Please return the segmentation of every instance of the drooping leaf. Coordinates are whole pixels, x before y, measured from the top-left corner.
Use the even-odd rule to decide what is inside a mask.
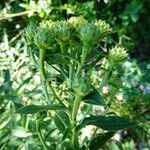
[[[42,111],[51,110],[62,110],[66,108],[61,105],[42,105],[44,106],[36,105],[27,105],[29,106],[24,106],[20,108],[16,111],[16,113],[25,114],[32,114],[37,113]]]
[[[65,129],[65,125],[63,123],[60,118],[59,119],[57,115],[54,116],[54,121],[56,126],[61,133],[64,133]]]
[[[95,136],[90,143],[89,148],[91,149],[89,150],[94,150],[92,149],[97,150],[98,150],[111,138],[112,138],[115,133],[116,132],[107,132],[103,134],[100,133]]]
[[[70,120],[68,114],[63,111],[59,111],[59,113],[58,111],[54,117],[54,120],[55,124],[61,133],[64,133],[66,129],[70,124]]]
[[[102,106],[106,105],[106,104],[103,98],[97,90],[95,90],[93,91],[85,97],[83,101],[86,103],[92,104],[95,105],[102,105]]]
[[[89,116],[91,117],[86,117],[79,125],[77,128],[79,130],[84,127],[88,125],[93,125],[101,128],[108,131],[115,131],[120,130],[131,127],[137,125],[137,122],[133,121],[131,121],[131,120],[124,117],[116,116]]]
[[[66,128],[64,133],[63,136],[62,140],[64,141],[69,135],[73,127],[72,124],[69,124],[67,128]]]

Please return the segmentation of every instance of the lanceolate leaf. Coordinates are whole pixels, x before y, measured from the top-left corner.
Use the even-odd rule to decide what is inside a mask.
[[[137,125],[137,122],[133,121],[132,121],[129,119],[123,117],[117,116],[92,116],[85,118],[79,125],[77,128],[79,130],[84,127],[88,125],[93,125],[101,128],[108,131],[115,131],[120,130],[131,127]]]
[[[37,113],[42,111],[51,110],[62,110],[66,108],[61,105],[42,105],[44,106],[36,105],[29,105],[27,106],[22,107],[16,111],[16,113],[25,114],[32,114]]]
[[[93,141],[91,141],[89,146],[90,150],[94,150],[92,149],[97,150],[98,150],[111,138],[112,138],[115,133],[116,132],[107,132],[103,134],[101,134],[101,133],[96,135],[92,140]]]
[[[95,90],[93,91],[85,97],[83,101],[86,103],[92,104],[95,105],[103,105],[101,106],[106,105],[104,99],[103,98],[97,90]]]
[[[63,111],[59,111],[59,113],[58,111],[54,117],[54,120],[55,124],[61,133],[64,133],[66,129],[70,124],[70,120],[68,114]]]

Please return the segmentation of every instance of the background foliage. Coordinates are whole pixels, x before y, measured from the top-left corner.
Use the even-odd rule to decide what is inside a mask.
[[[117,138],[112,139],[109,144],[102,147],[105,149],[119,149],[123,150],[128,149],[149,149],[149,119],[150,79],[150,60],[149,62],[150,54],[150,25],[150,0],[111,0],[91,1],[81,0],[79,1],[71,0],[2,0],[0,2],[0,148],[3,149],[23,149],[32,149],[38,146],[40,150],[40,145],[37,144],[38,139],[32,137],[39,133],[32,134],[36,125],[34,121],[36,119],[32,115],[30,118],[30,123],[31,131],[27,132],[24,122],[25,116],[21,117],[14,112],[22,105],[42,103],[44,98],[41,91],[40,85],[40,80],[39,76],[36,72],[36,68],[29,58],[29,54],[26,41],[23,34],[23,29],[29,25],[37,25],[40,21],[49,19],[56,20],[61,20],[80,15],[84,16],[87,20],[99,19],[106,20],[115,31],[112,35],[114,38],[109,40],[106,49],[114,43],[118,42],[128,49],[129,57],[124,64],[124,72],[120,76],[123,82],[123,88],[119,89],[119,93],[113,98],[113,102],[111,106],[112,111],[114,111],[118,114],[129,116],[139,122],[139,126],[117,134],[116,137],[119,136],[119,142]],[[44,119],[44,120],[40,127],[49,140],[53,141],[53,146],[56,150],[56,143],[55,143],[58,134],[50,118],[53,114],[49,113],[46,119],[47,114],[42,114],[43,118],[39,118],[39,121]],[[103,90],[103,96],[109,100],[109,93],[111,90],[107,85]],[[50,129],[46,124],[52,124],[53,128]],[[98,111],[96,107],[94,111]],[[48,134],[44,132],[49,131]],[[58,148],[62,145],[58,145]],[[120,73],[119,68],[118,71]]]

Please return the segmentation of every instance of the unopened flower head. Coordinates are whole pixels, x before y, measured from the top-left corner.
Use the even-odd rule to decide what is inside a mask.
[[[67,21],[69,22],[75,26],[76,27],[78,27],[87,23],[87,20],[85,19],[81,16],[77,17],[72,17]]]
[[[49,25],[49,22],[42,22],[36,30],[36,34],[34,38],[35,43],[37,46],[38,47],[43,49],[47,49],[51,47],[53,44],[55,40],[54,39],[54,34],[52,28],[53,27]]]
[[[57,42],[58,41],[65,42],[69,42],[70,39],[71,41],[72,36],[73,38],[74,30],[75,30],[72,24],[68,22],[64,21],[57,21],[55,24],[55,29],[54,30]]]
[[[110,62],[115,63],[117,63],[125,61],[125,60],[127,56],[126,50],[125,49],[118,46],[116,46],[110,50],[108,56],[108,57],[110,61]]]
[[[91,92],[92,87],[91,80],[88,78],[81,78],[81,79],[74,82],[74,86],[72,87],[74,87],[74,91],[82,96],[85,96]]]
[[[95,21],[94,23],[97,27],[99,31],[100,32],[96,33],[100,35],[100,38],[104,38],[108,33],[112,32],[112,29],[109,27],[111,26],[104,21],[100,20],[99,21]]]
[[[109,27],[111,26],[104,21],[100,20],[99,21],[95,21],[94,23],[99,29],[100,30],[104,32],[111,32],[113,30]]]
[[[98,28],[93,24],[92,23],[88,23],[83,25],[80,27],[79,33],[80,37],[80,38],[82,41],[91,42],[97,42],[99,38],[98,32]]]

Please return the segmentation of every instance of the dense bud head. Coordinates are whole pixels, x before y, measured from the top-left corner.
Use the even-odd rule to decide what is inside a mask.
[[[79,80],[75,80],[74,84],[73,85],[75,93],[77,93],[81,95],[81,96],[85,96],[89,94],[91,92],[92,88],[92,86],[90,78],[80,78]]]
[[[98,33],[98,29],[95,25],[91,23],[86,23],[88,24],[81,25],[81,26],[79,30],[79,35],[80,39],[84,42],[88,42],[90,43],[93,42],[91,43],[98,41],[99,36]]]
[[[87,23],[87,19],[86,21],[82,16],[78,17],[72,17],[67,21],[69,22],[75,26],[76,27],[78,27]]]
[[[58,42],[65,42],[63,43],[68,42],[73,38],[73,37],[75,30],[72,24],[68,22],[64,21],[57,21],[55,24],[54,31],[56,39]]]
[[[115,63],[120,63],[124,61],[125,61],[125,60],[127,56],[127,54],[125,49],[118,46],[116,46],[110,50],[108,56],[108,57],[110,61],[110,62]]]
[[[95,21],[94,23],[97,27],[99,29],[99,33],[103,34],[103,33],[107,34],[105,33],[109,33],[113,30],[109,27],[111,26],[104,21],[100,20],[99,21]]]
[[[54,43],[55,42],[54,37],[53,26],[48,23],[50,22],[42,22],[42,24],[41,22],[39,26],[36,30],[36,33],[34,37],[34,41],[37,46],[38,47],[43,49],[47,49],[51,47]]]

